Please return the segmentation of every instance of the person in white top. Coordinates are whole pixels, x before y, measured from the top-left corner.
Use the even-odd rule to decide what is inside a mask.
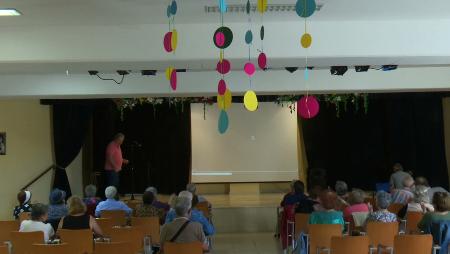
[[[43,223],[47,220],[48,216],[48,206],[43,204],[38,203],[33,205],[31,213],[31,220],[25,220],[21,223],[19,231],[22,232],[31,232],[42,231],[44,234],[44,241],[46,242],[51,238],[54,236],[54,231],[51,225],[46,223]]]

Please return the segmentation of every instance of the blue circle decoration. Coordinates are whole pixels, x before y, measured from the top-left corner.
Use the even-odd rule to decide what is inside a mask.
[[[253,34],[251,30],[248,30],[245,35],[245,40],[246,44],[251,44],[253,40]]]
[[[226,111],[222,110],[221,110],[219,118],[218,126],[218,130],[220,134],[224,134],[228,129],[229,125],[229,119]]]
[[[305,18],[309,17],[314,14],[314,13],[316,9],[316,4],[315,0],[297,0],[296,7],[296,11],[299,16]]]
[[[225,0],[219,0],[219,9],[222,14],[227,12],[227,4]]]
[[[170,11],[170,12],[172,15],[176,15],[177,11],[177,2],[174,0],[173,0],[171,4]]]
[[[168,5],[167,10],[167,17],[170,18],[172,14],[171,13],[171,5]]]

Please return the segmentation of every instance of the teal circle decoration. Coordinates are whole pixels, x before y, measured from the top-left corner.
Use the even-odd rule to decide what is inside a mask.
[[[296,7],[296,11],[298,15],[299,16],[305,18],[309,17],[314,14],[314,13],[316,9],[316,4],[315,0],[297,0]]]
[[[172,15],[176,15],[177,11],[177,2],[174,0],[173,0],[170,7],[170,12]]]
[[[229,120],[227,112],[223,110],[221,110],[218,123],[218,130],[220,134],[224,134],[228,129],[229,125]]]
[[[253,40],[253,34],[251,30],[248,30],[245,35],[245,40],[246,44],[251,44]]]
[[[264,40],[265,34],[265,30],[264,26],[261,26],[260,33],[260,39],[263,40]]]

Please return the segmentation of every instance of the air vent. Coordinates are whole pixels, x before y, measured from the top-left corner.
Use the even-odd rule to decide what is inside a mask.
[[[268,4],[267,8],[267,12],[294,12],[296,9],[295,4]],[[238,4],[236,5],[228,5],[227,8],[227,12],[232,13],[245,13],[246,11],[246,5],[244,4]],[[217,6],[206,6],[204,7],[205,13],[218,13],[219,11],[219,7]],[[323,6],[323,4],[319,3],[317,3],[316,11],[320,11]],[[257,9],[257,5],[251,5],[251,11],[255,13]]]

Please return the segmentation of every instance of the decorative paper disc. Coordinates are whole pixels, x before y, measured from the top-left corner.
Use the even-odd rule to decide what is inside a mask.
[[[258,0],[257,5],[257,10],[261,13],[262,13],[266,12],[267,8],[267,0]]]
[[[244,105],[247,110],[252,112],[257,110],[258,106],[258,100],[255,92],[250,90],[246,92],[244,96]]]
[[[222,49],[220,52],[219,61],[223,61],[224,59],[224,53]]]
[[[304,78],[306,82],[309,78],[309,69],[306,67],[304,71]]]
[[[224,134],[227,130],[229,126],[229,120],[228,115],[226,111],[222,110],[220,113],[218,123],[218,130],[220,134]]]
[[[267,59],[266,54],[262,52],[262,53],[259,54],[258,59],[258,65],[260,69],[265,70],[267,66]]]
[[[178,39],[178,33],[176,29],[173,29],[172,32],[171,41],[171,45],[172,51],[175,51],[177,49]]]
[[[246,44],[251,44],[253,40],[253,34],[251,30],[248,30],[245,35],[245,40]]]
[[[303,96],[297,103],[297,107],[298,113],[302,118],[309,119],[315,117],[319,112],[320,106],[318,100],[313,96],[307,96],[309,97]]]
[[[166,14],[169,19],[171,16],[171,5],[168,5],[167,9],[167,13]]]
[[[220,95],[224,95],[227,89],[227,87],[226,82],[222,79],[221,79],[218,84],[218,94]]]
[[[251,5],[249,0],[248,0],[246,6],[246,13],[249,14],[250,14],[251,9]]]
[[[225,0],[219,0],[219,9],[221,13],[226,13],[227,11],[227,4]]]
[[[230,28],[226,27],[220,27],[215,31],[213,39],[215,46],[221,49],[224,49],[230,46],[233,40],[233,33]]]
[[[218,95],[217,98],[217,104],[219,109],[227,111],[231,106],[232,102],[232,98],[231,91],[228,89],[225,90],[227,91],[223,94],[225,95]]]
[[[170,84],[173,91],[174,89],[174,92],[177,88],[177,71],[175,70],[173,70],[171,74],[170,80]]]
[[[301,38],[301,44],[303,48],[309,48],[311,46],[312,40],[312,36],[308,33],[304,33]]]
[[[265,34],[265,30],[264,26],[261,26],[260,31],[260,39],[263,40],[264,40]]]
[[[250,62],[249,62],[245,64],[244,69],[245,73],[249,76],[251,76],[249,77],[253,76],[256,70],[254,64]]]
[[[315,0],[297,0],[296,7],[296,11],[299,16],[305,18],[310,17],[315,12],[316,8],[316,4]]]
[[[166,75],[166,79],[169,80],[171,79],[171,76],[174,69],[172,66],[171,66],[167,68],[165,73]]]
[[[177,11],[177,2],[174,0],[173,0],[170,7],[170,11],[172,15],[176,15]]]
[[[217,72],[224,75],[230,72],[231,68],[231,64],[227,59],[223,59],[223,60],[218,62],[216,68]]]
[[[167,32],[164,37],[164,48],[166,51],[167,52],[172,52],[172,32]]]

